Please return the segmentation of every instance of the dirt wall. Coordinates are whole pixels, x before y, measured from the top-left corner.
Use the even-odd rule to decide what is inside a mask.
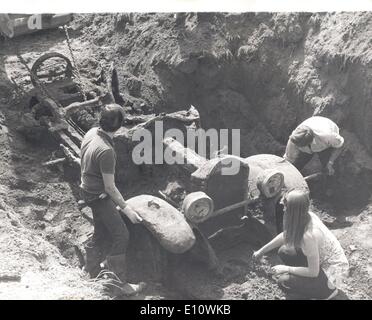
[[[371,193],[371,145],[369,141],[372,129],[371,80],[371,53],[372,14],[368,12],[354,13],[253,13],[231,14],[227,13],[129,14],[90,15],[77,17],[75,23],[81,39],[93,39],[97,45],[94,57],[116,62],[120,82],[120,87],[126,106],[135,110],[141,105],[156,112],[171,111],[188,108],[191,103],[199,109],[204,128],[237,128],[241,130],[241,152],[243,157],[259,153],[283,154],[286,141],[291,131],[302,121],[311,115],[322,115],[333,119],[341,128],[342,134],[351,138],[346,142],[349,147],[338,161],[336,179],[327,187],[335,189],[333,201],[342,205],[367,201]],[[309,173],[318,170],[320,164],[315,161],[308,168]]]

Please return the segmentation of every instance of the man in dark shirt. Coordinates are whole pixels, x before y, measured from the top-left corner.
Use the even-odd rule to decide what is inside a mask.
[[[81,188],[83,198],[88,205],[92,209],[94,224],[94,232],[92,240],[86,249],[96,250],[101,247],[104,242],[107,238],[111,238],[112,244],[106,259],[102,264],[117,276],[121,282],[116,282],[112,278],[112,287],[115,288],[115,295],[124,294],[128,295],[138,292],[143,288],[144,284],[131,284],[126,282],[126,277],[125,273],[126,265],[126,251],[129,238],[129,233],[124,221],[121,216],[119,210],[125,214],[132,223],[138,223],[142,221],[141,217],[131,208],[127,204],[115,184],[115,174],[116,156],[113,144],[113,137],[116,131],[120,128],[124,118],[122,106],[114,104],[109,104],[104,107],[100,115],[99,128],[93,128],[88,131],[84,137],[81,147]],[[89,273],[96,266],[88,265],[86,269]],[[103,198],[103,194],[109,195]]]

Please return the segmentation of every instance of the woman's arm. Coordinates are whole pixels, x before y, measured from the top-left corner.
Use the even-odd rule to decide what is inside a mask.
[[[288,273],[299,276],[308,277],[317,277],[319,273],[320,267],[319,253],[318,244],[317,240],[315,236],[311,234],[304,234],[304,253],[307,257],[308,267],[288,267]]]
[[[272,240],[257,251],[255,253],[255,257],[259,258],[259,257],[268,252],[284,244],[284,239],[283,232],[279,234],[273,239]]]

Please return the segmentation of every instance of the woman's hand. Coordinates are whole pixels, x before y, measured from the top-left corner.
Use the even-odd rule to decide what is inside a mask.
[[[252,258],[256,261],[258,261],[262,258],[263,254],[261,251],[262,250],[257,250],[256,252],[255,250],[252,256]]]
[[[273,271],[275,275],[279,275],[285,273],[289,273],[289,266],[283,265],[277,265],[273,267],[272,266],[272,271]]]

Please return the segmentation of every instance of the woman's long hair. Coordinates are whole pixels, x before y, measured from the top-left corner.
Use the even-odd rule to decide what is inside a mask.
[[[283,201],[285,207],[285,211],[283,223],[284,236],[285,244],[291,247],[300,248],[303,237],[304,234],[310,221],[309,208],[310,202],[309,195],[303,191],[299,190],[292,190],[285,195]]]

